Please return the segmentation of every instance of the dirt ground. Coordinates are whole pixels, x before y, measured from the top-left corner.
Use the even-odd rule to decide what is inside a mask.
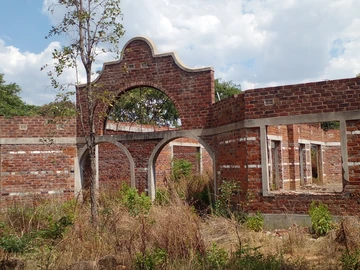
[[[294,226],[287,229],[268,231],[254,232],[240,226],[235,222],[219,217],[212,217],[203,225],[202,232],[206,242],[209,246],[215,242],[219,248],[223,248],[234,253],[240,244],[244,247],[258,248],[258,251],[265,255],[269,254],[273,255],[280,254],[288,261],[303,266],[301,269],[341,269],[341,258],[346,249],[346,241],[339,236],[340,224],[325,236],[317,238],[309,232],[309,228]],[[349,224],[354,224],[350,220]],[[356,234],[358,232],[351,232]]]

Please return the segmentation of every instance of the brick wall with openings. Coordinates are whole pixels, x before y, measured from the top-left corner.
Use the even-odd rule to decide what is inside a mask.
[[[340,140],[340,129],[323,130],[320,123],[313,124],[280,125],[267,127],[269,164],[270,186],[270,190],[298,190],[308,185],[315,183],[319,184],[324,188],[323,184],[338,184],[336,190],[340,191],[342,183],[341,149]],[[275,173],[281,176],[278,187],[274,188]],[[319,164],[313,164],[316,153],[319,159]],[[279,144],[279,152],[275,153],[273,147]],[[272,157],[272,154],[277,154],[277,157]],[[332,185],[328,189],[335,189]],[[322,174],[315,177],[313,174]],[[279,164],[274,164],[276,159]],[[299,159],[302,154],[302,161]]]
[[[165,54],[157,55],[151,43],[147,40],[143,38],[135,38],[127,43],[124,48],[122,58],[116,62],[107,63],[104,67],[101,73],[95,82],[96,92],[107,91],[121,98],[121,94],[135,88],[144,86],[154,88],[163,92],[173,101],[182,120],[182,129],[188,129],[201,128],[205,126],[207,120],[209,109],[214,101],[214,74],[212,68],[206,68],[194,70],[190,70],[182,67],[172,54]],[[97,111],[96,129],[101,135],[104,125],[104,121],[110,104],[99,104]],[[77,92],[77,105],[82,105],[84,114],[86,120],[87,104],[84,87],[80,87]],[[79,134],[81,136],[80,121],[78,121],[78,128]],[[85,127],[89,124],[85,122]]]
[[[198,175],[202,175],[212,180],[213,174],[213,163],[212,159],[210,155],[196,140],[189,138],[180,138],[176,139],[165,145],[159,154],[156,160],[156,187],[166,187],[166,181],[170,180],[172,169],[172,159],[184,159],[190,161],[192,164],[193,173]]]
[[[240,191],[234,195],[235,205],[247,201],[249,210],[267,213],[290,213],[306,214],[312,201],[321,201],[328,205],[333,214],[342,215],[360,215],[360,209],[360,78],[356,78],[290,85],[248,90],[236,96],[214,103],[214,71],[209,68],[193,70],[182,67],[172,54],[157,55],[150,42],[142,38],[136,38],[127,43],[121,60],[105,64],[102,72],[94,83],[97,91],[108,91],[119,97],[125,92],[138,87],[152,87],[164,92],[174,102],[182,121],[181,131],[193,130],[202,132],[201,138],[210,148],[215,155],[216,187],[218,188],[224,180],[233,180],[239,183]],[[14,201],[33,196],[67,198],[74,193],[74,163],[79,145],[67,143],[71,138],[83,135],[79,117],[75,125],[74,119],[60,125],[53,124],[40,117],[14,117],[9,119],[0,117],[1,161],[1,201]],[[263,176],[269,172],[263,172],[262,156],[260,134],[266,125],[268,135],[281,136],[281,159],[287,164],[282,166],[280,187],[284,190],[270,190],[270,194],[263,193]],[[154,139],[147,139],[146,131],[139,130],[145,134],[133,140],[118,139],[130,153],[134,161],[135,169],[135,184],[139,191],[145,191],[148,187],[148,171],[149,159],[158,143],[164,139],[167,135],[147,136]],[[329,176],[339,178],[339,155],[346,157],[340,176],[345,178],[348,171],[348,182],[344,181],[341,191],[316,192],[301,189],[301,173],[303,172],[307,180],[303,180],[305,184],[312,182],[313,167],[311,153],[314,145],[318,145],[317,151],[322,157],[318,170],[324,172],[323,182],[332,181]],[[115,171],[118,176],[124,171],[117,166],[117,160],[127,160],[113,144],[99,145],[100,163],[100,183],[117,185],[116,178],[109,171]],[[340,133],[326,131],[319,133],[319,124],[310,124],[305,128],[298,124],[301,115],[312,120],[324,113],[328,113],[329,121],[338,120],[345,124],[346,137],[340,139],[347,144],[339,151]],[[127,133],[126,139],[131,139],[131,132],[123,130],[104,130],[106,115],[109,106],[100,104],[96,112],[96,129],[98,135],[106,134],[121,135]],[[85,112],[87,106],[83,86],[77,90],[77,104],[82,106]],[[54,141],[50,144],[39,144],[39,140],[44,137],[62,140],[61,144]],[[272,121],[284,125],[272,127],[265,121]],[[263,144],[269,143],[278,139],[268,137]],[[306,167],[301,172],[299,164],[303,161]],[[304,155],[300,158],[300,147]],[[296,124],[290,121],[297,119]]]
[[[153,150],[159,142],[161,140],[140,140],[136,141],[131,141],[121,142],[129,151],[134,160],[135,174],[135,185],[137,189],[141,192],[146,191],[148,187],[148,168],[149,160]]]

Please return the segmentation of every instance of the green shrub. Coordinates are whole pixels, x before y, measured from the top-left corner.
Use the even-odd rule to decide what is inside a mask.
[[[0,248],[4,250],[4,252],[8,254],[8,255],[14,253],[18,254],[19,253],[24,253],[26,249],[29,242],[26,236],[19,237],[15,235],[11,234],[7,234],[9,235],[5,235],[0,238]]]
[[[133,216],[137,216],[141,214],[147,214],[149,211],[151,207],[152,203],[150,198],[143,193],[139,195],[137,190],[134,188],[132,188],[127,185],[123,185],[120,191],[121,201],[122,204],[128,209],[129,213]]]
[[[64,234],[67,227],[73,225],[73,221],[72,217],[66,216],[64,216],[59,219],[60,220],[54,221],[53,222],[52,218],[49,218],[49,227],[46,229],[40,230],[38,233],[39,236],[43,238],[55,240],[61,238],[62,238],[63,234]]]
[[[160,269],[164,268],[167,262],[168,255],[165,249],[155,248],[155,249],[150,251],[146,251],[145,254],[139,253],[136,255],[135,262],[135,269],[140,270],[149,270]]]
[[[226,269],[240,269],[253,270],[264,269],[268,270],[275,269],[294,269],[290,263],[286,263],[284,259],[281,255],[265,255],[259,252],[258,250],[260,247],[253,248],[248,246],[244,246],[246,247],[239,248],[235,253],[228,265]]]
[[[312,202],[310,207],[309,214],[310,215],[312,224],[312,228],[317,236],[323,236],[327,234],[332,228],[332,217],[327,207],[327,206],[320,202],[318,203]]]
[[[245,223],[247,228],[256,232],[258,232],[262,231],[264,223],[264,216],[258,211],[255,215],[247,216]]]
[[[232,212],[231,205],[231,200],[233,195],[237,190],[238,192],[238,183],[232,180],[228,181],[227,180],[223,180],[221,185],[219,189],[219,194],[216,201],[215,206],[215,212],[217,215],[228,216]]]
[[[157,189],[156,192],[155,198],[155,202],[157,205],[161,205],[161,206],[169,204],[170,200],[170,196],[168,190],[162,189]]]
[[[359,254],[360,256],[360,251],[353,252],[349,252],[347,249],[342,255],[340,260],[341,264],[343,270],[355,270],[360,269],[360,259]]]
[[[217,243],[213,243],[211,247],[206,253],[206,262],[209,269],[224,269],[229,259],[229,257],[227,251],[221,248],[218,248],[216,244]]]
[[[177,181],[178,181],[183,178],[189,177],[191,175],[192,171],[193,164],[189,161],[185,159],[173,159],[172,164],[172,169],[171,176],[172,180]]]

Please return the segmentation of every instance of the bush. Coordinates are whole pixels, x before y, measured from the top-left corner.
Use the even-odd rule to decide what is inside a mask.
[[[238,191],[238,183],[234,181],[230,180],[232,181],[223,180],[221,185],[219,189],[220,194],[218,196],[215,205],[215,212],[217,215],[221,215],[226,217],[230,217],[229,216],[232,211],[231,206],[231,199],[234,193]]]
[[[191,162],[185,159],[173,159],[172,164],[172,172],[171,177],[173,181],[178,181],[185,177],[185,178],[190,176],[192,172],[192,168],[193,166]]]
[[[155,200],[154,202],[158,205],[162,206],[167,205],[170,203],[170,196],[168,190],[162,189],[156,189]]]
[[[317,236],[323,236],[327,234],[332,228],[332,217],[327,207],[327,206],[322,203],[318,203],[312,202],[310,207],[309,214],[311,218],[312,226],[312,228]]]
[[[168,255],[167,254],[166,250],[158,248],[154,248],[156,249],[150,251],[146,251],[145,254],[139,253],[136,255],[135,262],[135,269],[140,270],[147,270],[162,269],[165,267],[167,260]]]
[[[347,270],[355,270],[360,268],[360,257],[359,259],[360,252],[358,251],[352,253],[348,251],[345,251],[342,255],[340,260],[342,268],[342,269]]]
[[[12,234],[8,234],[10,235],[6,235],[0,238],[0,248],[2,248],[8,255],[12,253],[24,253],[27,247],[28,241],[27,237],[26,236],[20,237],[17,236]]]
[[[253,248],[248,246],[238,249],[231,260],[226,269],[245,269],[249,270],[268,269],[294,269],[292,263],[287,263],[281,255],[275,256],[277,255],[265,255],[259,252],[258,250],[260,247]]]
[[[249,216],[246,219],[245,223],[247,228],[256,232],[258,232],[262,231],[264,223],[264,216],[259,212],[258,211],[255,215]]]
[[[150,198],[143,193],[139,195],[137,190],[134,188],[132,188],[127,185],[123,185],[120,191],[121,201],[122,204],[128,209],[129,213],[133,216],[137,216],[141,214],[147,214],[149,211],[151,207],[152,203]]]
[[[206,261],[209,268],[210,269],[224,269],[224,268],[228,262],[229,258],[227,251],[221,248],[218,248],[216,244],[217,243],[213,243],[211,247],[206,253]]]

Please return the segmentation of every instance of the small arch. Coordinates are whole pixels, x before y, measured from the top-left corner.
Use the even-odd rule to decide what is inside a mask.
[[[113,144],[122,150],[123,152],[126,156],[129,162],[130,170],[130,179],[131,187],[135,188],[136,184],[135,179],[135,164],[132,155],[124,145],[110,138],[111,139],[107,139],[96,142],[96,146],[97,146],[102,143],[109,143]],[[86,154],[87,156],[87,147],[86,145],[80,149],[78,156],[78,164],[80,172],[80,178],[75,185],[76,187],[76,193],[80,193],[83,188],[84,188],[83,175],[83,171],[82,169],[84,165]],[[99,179],[97,179],[98,183]]]
[[[156,177],[155,161],[158,157],[162,149],[170,142],[176,139],[181,138],[190,138],[195,140],[199,142],[206,150],[209,154],[212,159],[213,163],[213,167],[214,187],[216,191],[216,186],[215,155],[214,151],[210,147],[203,139],[196,135],[190,133],[178,132],[174,132],[159,142],[153,150],[148,162],[148,194],[153,201],[155,199],[156,191],[155,189]]]

